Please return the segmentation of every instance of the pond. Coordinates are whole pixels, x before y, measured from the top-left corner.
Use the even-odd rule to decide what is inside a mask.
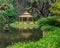
[[[12,28],[11,27],[10,32],[6,32],[2,29],[1,31],[0,29],[0,48],[5,48],[10,45],[14,44],[18,42],[22,42],[26,41],[24,42],[31,41],[36,41],[40,39],[41,37],[42,39],[43,34],[42,36],[42,32],[39,28],[35,29],[36,28],[31,29],[27,28],[29,29],[22,29],[24,28],[20,29]]]

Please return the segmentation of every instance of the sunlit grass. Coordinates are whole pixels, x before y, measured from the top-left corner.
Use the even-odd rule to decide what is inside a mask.
[[[23,29],[21,28],[26,29],[38,28],[38,24],[37,23],[33,24],[35,23],[27,24],[26,22],[26,24],[18,22],[13,22],[15,23],[11,23],[10,26],[14,28]]]

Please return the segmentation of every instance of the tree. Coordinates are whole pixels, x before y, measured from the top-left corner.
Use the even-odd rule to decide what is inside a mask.
[[[49,9],[51,6],[50,7],[50,2],[45,0],[41,1],[34,1],[30,6],[29,11],[33,13],[31,14],[34,14],[34,16],[44,17],[48,16],[50,12]]]
[[[5,23],[5,27],[7,23],[9,28],[10,26],[10,22],[11,18],[14,18],[17,14],[17,13],[14,6],[13,1],[15,0],[0,0],[0,12],[1,10],[0,17],[1,19],[0,20],[4,21],[3,22],[4,25]]]
[[[50,9],[51,13],[56,15],[60,15],[60,7],[59,3],[60,5],[60,0],[57,0],[56,2],[52,4],[52,8]]]
[[[1,13],[0,14],[3,14],[1,15],[5,17],[3,18],[7,18],[8,16],[9,19],[13,18],[17,15],[17,11],[15,10],[14,3],[13,5],[14,0],[0,0],[0,9]]]

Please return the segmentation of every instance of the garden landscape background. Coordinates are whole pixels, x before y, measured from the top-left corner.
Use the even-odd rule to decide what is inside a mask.
[[[60,48],[60,0],[0,0],[0,48]]]

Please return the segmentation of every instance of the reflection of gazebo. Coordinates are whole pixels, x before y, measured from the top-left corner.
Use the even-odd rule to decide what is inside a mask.
[[[24,17],[26,19],[27,23],[31,22],[29,21],[30,17],[33,23],[34,20],[33,19],[33,16],[29,13],[27,11],[25,12],[20,16],[19,15],[19,20],[22,20],[22,23],[24,23]]]

